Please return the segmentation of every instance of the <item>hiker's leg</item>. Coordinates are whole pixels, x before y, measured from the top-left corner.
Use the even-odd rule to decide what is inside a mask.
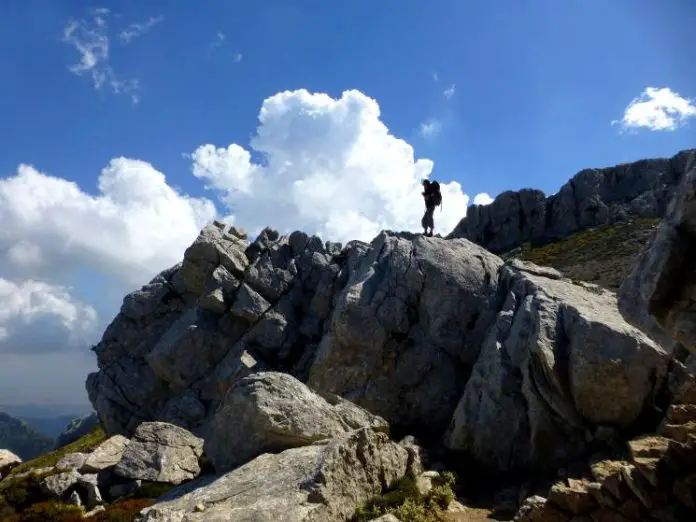
[[[432,230],[434,227],[434,207],[427,207],[423,220],[424,228],[426,228],[426,235],[432,236]],[[428,228],[430,230],[428,233]]]

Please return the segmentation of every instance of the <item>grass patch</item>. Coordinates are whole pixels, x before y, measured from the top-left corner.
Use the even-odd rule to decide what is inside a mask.
[[[433,487],[425,496],[420,493],[416,485],[416,479],[410,476],[406,476],[399,480],[386,492],[369,500],[358,508],[349,522],[366,522],[387,514],[392,514],[402,522],[446,522],[446,512],[448,505],[455,499],[453,489],[455,482],[455,476],[448,472],[437,478],[432,479]]]
[[[31,460],[24,462],[13,469],[7,477],[36,469],[51,467],[55,466],[59,460],[67,454],[79,452],[82,453],[88,453],[93,450],[107,438],[101,427],[97,426],[91,431],[79,439],[61,448],[44,454]]]
[[[89,519],[94,522],[131,522],[137,513],[155,503],[153,499],[132,499],[130,500],[119,501],[110,505],[104,510]]]
[[[590,282],[615,291],[632,269],[636,259],[642,249],[652,238],[657,226],[661,223],[660,219],[639,218],[626,222],[609,224],[578,232],[566,238],[541,246],[532,246],[526,243],[514,251],[501,256],[505,258],[516,257],[543,266],[554,267],[570,279]]]
[[[6,518],[1,518],[5,522],[81,522],[83,519],[83,510],[75,505],[52,501],[50,502],[43,502],[32,505],[20,513],[16,513]]]
[[[40,483],[44,478],[53,474],[53,472],[36,473],[32,472],[25,476],[19,477],[10,477],[4,480],[0,485],[0,514],[8,512],[20,512],[26,509],[33,504],[38,503],[46,499],[40,488]]]

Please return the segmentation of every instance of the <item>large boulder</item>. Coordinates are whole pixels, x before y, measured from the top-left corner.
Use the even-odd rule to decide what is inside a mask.
[[[162,422],[144,422],[138,426],[133,437],[125,449],[120,460],[114,469],[115,474],[127,479],[152,481],[177,485],[185,481],[195,478],[201,471],[199,460],[203,452],[203,440],[180,427]]]
[[[643,252],[633,271],[621,287],[619,301],[622,313],[629,321],[657,338],[666,334],[696,353],[696,157],[689,164],[690,171],[683,179],[674,198],[671,202],[664,222],[653,241]]]
[[[124,451],[131,441],[122,435],[114,435],[97,446],[86,458],[84,462],[80,467],[81,470],[91,472],[98,472],[114,466],[120,462],[123,456]]]
[[[161,498],[151,507],[145,509],[137,520],[141,522],[232,520],[240,522],[342,522],[352,516],[358,504],[379,493],[405,474],[408,466],[408,452],[385,435],[366,428],[307,446],[290,449],[278,454],[265,454],[222,476],[201,478],[171,491]]]
[[[233,386],[214,415],[206,433],[204,450],[217,472],[228,471],[265,452],[276,452],[295,447],[303,446],[366,426],[387,432],[388,426],[385,421],[356,406],[342,400],[334,406],[314,393],[305,385],[290,375],[276,372],[265,372],[246,377]]]
[[[526,242],[543,243],[570,235],[578,231],[608,223],[623,221],[632,217],[657,218],[663,217],[676,188],[696,154],[696,149],[683,151],[668,159],[648,159],[607,168],[582,170],[560,188],[559,192],[548,197],[538,190],[526,189],[516,192],[509,191],[501,193],[490,205],[474,205],[467,210],[467,214],[447,237],[452,238],[467,238],[498,254],[510,251]]]
[[[12,452],[6,449],[0,449],[0,478],[8,474],[11,469],[22,463],[22,459],[18,456]]]
[[[464,377],[476,359],[488,318],[484,312],[497,287],[497,271],[503,261],[467,240],[444,240],[421,237],[411,240],[383,233],[368,248],[352,251],[347,263],[348,282],[337,296],[329,330],[323,337],[307,383],[321,394],[335,393],[398,425],[435,431],[447,425],[465,384]]]
[[[615,295],[592,285],[576,284],[562,277],[557,272],[514,260],[502,268],[497,302],[493,306],[499,311],[483,343],[482,348],[445,437],[446,445],[453,450],[465,451],[486,465],[502,471],[528,467],[551,467],[581,455],[590,439],[606,437],[607,430],[630,429],[652,403],[666,376],[669,355],[645,335],[626,323],[618,312]]]

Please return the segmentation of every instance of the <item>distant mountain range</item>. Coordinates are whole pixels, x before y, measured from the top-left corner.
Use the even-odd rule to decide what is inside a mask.
[[[22,405],[0,405],[0,449],[7,449],[20,456],[23,460],[30,459],[54,448],[57,438],[70,423],[76,418],[91,412],[91,406],[70,404],[62,405],[43,405],[26,404]]]
[[[53,449],[55,445],[55,438],[51,437],[39,432],[22,419],[0,412],[0,449],[7,449],[13,452],[24,460],[30,459]]]

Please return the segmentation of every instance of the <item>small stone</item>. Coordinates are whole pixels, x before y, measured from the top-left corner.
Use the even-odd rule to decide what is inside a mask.
[[[204,504],[201,502],[202,503],[197,503],[195,506],[195,511],[197,512],[201,512],[205,511],[206,508]]]
[[[631,458],[637,468],[653,486],[657,486],[661,469],[661,461],[667,454],[671,446],[671,441],[665,437],[653,436],[648,436],[632,440],[628,442]]]
[[[73,470],[68,471],[49,476],[42,479],[39,485],[42,492],[47,495],[55,499],[59,499],[72,487],[77,484],[82,475]]]
[[[85,463],[88,456],[83,453],[71,453],[66,455],[59,460],[55,466],[56,470],[65,471],[72,469],[81,469]]]
[[[77,491],[73,491],[70,496],[68,500],[68,503],[73,504],[77,506],[82,506],[82,501]]]
[[[549,492],[548,501],[554,504],[560,508],[576,515],[585,515],[598,506],[592,494],[588,489],[588,481],[584,480],[569,479],[567,486],[561,482],[554,484]]]
[[[103,506],[98,506],[93,509],[84,515],[84,518],[90,518],[96,515],[101,512],[105,511],[106,508]]]
[[[84,464],[81,468],[81,471],[94,472],[98,472],[110,467],[115,466],[121,459],[125,450],[129,443],[128,439],[121,435],[114,435],[99,445],[93,452],[88,455]]]

